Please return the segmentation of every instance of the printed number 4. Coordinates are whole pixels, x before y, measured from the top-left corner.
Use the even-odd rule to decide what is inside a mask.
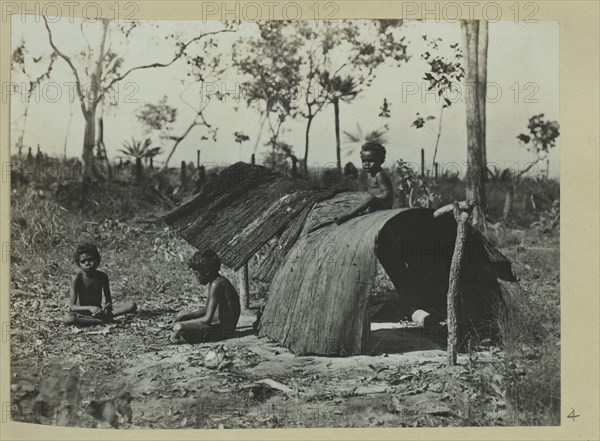
[[[574,420],[575,422],[575,418],[579,417],[581,415],[575,413],[574,409],[572,408],[570,413],[568,414],[568,418],[571,418],[573,422]]]

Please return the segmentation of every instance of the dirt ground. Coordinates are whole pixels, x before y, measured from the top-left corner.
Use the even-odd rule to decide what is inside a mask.
[[[13,200],[13,230],[11,254],[11,379],[12,417],[14,421],[86,427],[161,428],[377,427],[409,427],[517,425],[528,424],[510,402],[510,392],[532,397],[550,389],[560,405],[559,325],[559,236],[541,242],[537,237],[507,229],[498,240],[504,245],[501,249],[514,264],[513,268],[535,313],[542,314],[554,334],[547,347],[513,342],[519,356],[509,359],[505,350],[495,346],[473,347],[458,356],[458,366],[445,367],[445,332],[429,332],[405,323],[372,323],[371,354],[349,357],[296,356],[273,342],[258,338],[251,328],[256,315],[251,311],[241,317],[238,336],[222,343],[170,345],[167,338],[175,312],[196,306],[206,298],[184,261],[194,250],[158,222],[106,220],[100,223],[77,219],[50,201],[37,198]],[[114,301],[133,300],[140,306],[138,312],[114,324],[85,329],[66,327],[60,322],[68,299],[68,282],[76,270],[71,260],[72,251],[81,239],[97,242],[102,254],[102,269],[110,275]],[[533,419],[530,424],[558,424],[554,405],[550,419]],[[380,279],[373,291],[384,292],[389,289]],[[542,408],[533,408],[534,418],[550,406],[544,402]],[[557,383],[549,387],[548,378]]]
[[[370,355],[347,357],[296,356],[284,348],[256,336],[251,325],[256,317],[250,312],[242,316],[237,337],[220,343],[168,345],[169,313],[145,308],[142,303],[139,313],[114,324],[84,329],[56,326],[56,337],[69,346],[71,355],[66,359],[63,345],[35,345],[34,350],[43,360],[45,375],[41,378],[30,368],[22,367],[38,358],[24,357],[13,360],[13,416],[15,420],[59,424],[61,407],[68,392],[70,377],[75,376],[79,393],[72,420],[62,423],[93,427],[111,427],[107,422],[89,418],[90,401],[113,400],[116,404],[123,391],[131,395],[132,422],[121,416],[112,425],[124,428],[219,428],[298,427],[440,426],[464,425],[482,418],[507,422],[508,417],[501,402],[496,403],[495,414],[476,415],[477,390],[473,357],[477,357],[477,370],[499,359],[499,352],[494,350],[459,356],[459,366],[446,368],[444,343],[436,333],[404,324],[376,323],[372,324],[372,350]],[[40,415],[35,403],[41,400],[56,408]]]

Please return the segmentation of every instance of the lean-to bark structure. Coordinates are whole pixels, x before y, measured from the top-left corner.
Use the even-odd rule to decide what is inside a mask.
[[[401,311],[406,317],[414,309],[424,309],[442,321],[446,314],[448,278],[456,234],[456,222],[451,216],[434,219],[433,210],[420,208],[385,210],[357,217],[339,226],[331,222],[334,217],[356,204],[362,193],[325,190],[296,180],[290,180],[263,167],[239,163],[222,171],[218,179],[206,185],[199,194],[164,217],[165,221],[179,232],[182,237],[199,249],[210,248],[219,254],[226,265],[237,270],[268,242],[275,242],[254,277],[271,283],[258,334],[276,341],[298,354],[349,355],[369,352],[370,329],[368,303],[379,261],[397,290]],[[518,295],[519,289],[508,260],[484,239],[478,231],[469,226],[465,247],[458,303],[459,327],[481,329],[491,324],[494,311],[508,295]]]

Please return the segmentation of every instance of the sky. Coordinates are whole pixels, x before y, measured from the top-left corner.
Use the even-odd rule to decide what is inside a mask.
[[[489,24],[487,129],[487,151],[488,165],[523,168],[536,157],[518,143],[516,136],[527,131],[528,118],[543,112],[548,120],[559,120],[559,22],[518,23],[502,21]],[[391,166],[398,159],[419,164],[421,147],[425,150],[426,162],[431,162],[436,135],[428,126],[418,130],[411,126],[417,114],[438,116],[440,104],[435,95],[426,93],[427,85],[422,78],[428,67],[420,55],[427,49],[421,35],[441,38],[440,53],[448,56],[447,46],[461,41],[460,24],[411,20],[402,27],[402,33],[410,43],[407,49],[411,59],[399,67],[379,66],[372,85],[351,102],[340,104],[341,131],[356,131],[358,124],[364,133],[379,128],[388,122],[386,166]],[[177,62],[167,68],[151,69],[136,72],[123,81],[117,89],[118,105],[105,114],[105,142],[109,158],[116,158],[123,143],[131,138],[142,139],[149,136],[134,115],[144,103],[157,103],[165,94],[170,105],[179,109],[174,133],[183,133],[194,116],[193,104],[199,101],[200,87],[185,81],[188,70],[184,62]],[[40,145],[44,153],[62,156],[66,138],[67,157],[80,157],[85,123],[78,104],[72,97],[73,75],[65,62],[58,58],[49,80],[43,84],[30,105],[24,141],[25,145]],[[201,139],[207,130],[196,127],[179,146],[169,164],[174,167],[183,160],[195,162],[198,148],[204,163],[229,164],[242,160],[249,161],[259,134],[260,118],[257,111],[230,97],[224,102],[212,101],[206,109],[206,120],[218,130],[217,141]],[[115,47],[127,53],[126,64],[132,66],[149,62],[169,60],[173,53],[162,36],[177,31],[184,33],[216,25],[189,20],[147,22],[132,34],[127,43]],[[464,101],[460,93],[453,97],[453,105],[444,115],[437,160],[441,169],[463,169],[467,158],[466,125]],[[334,107],[326,105],[315,119],[311,129],[309,165],[332,167],[335,161]],[[41,17],[14,15],[12,26],[13,49],[23,39],[31,54],[36,56],[52,52]],[[57,18],[51,24],[57,45],[67,54],[74,55],[86,47],[79,23]],[[305,119],[286,122],[281,139],[292,146],[297,157],[304,157]],[[25,106],[24,93],[19,92],[11,96],[11,140],[13,146],[21,130]],[[359,164],[357,148],[342,138],[342,161]],[[246,31],[226,36],[220,47],[223,57],[230,57],[230,43],[251,31],[247,25]],[[559,178],[559,143],[549,156],[550,177]],[[391,118],[385,121],[377,115],[384,98],[391,104]],[[259,159],[270,150],[264,144],[268,138],[265,126],[256,155]],[[235,131],[245,132],[251,139],[242,146],[234,142]],[[235,88],[234,79],[218,79],[216,87]],[[157,142],[166,151],[170,150],[170,142]],[[23,78],[13,74],[12,81],[22,85]],[[92,44],[96,35],[88,31],[88,38]],[[156,164],[165,160],[166,154],[157,158]]]

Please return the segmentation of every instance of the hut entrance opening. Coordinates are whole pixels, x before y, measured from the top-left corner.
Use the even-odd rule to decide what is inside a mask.
[[[414,312],[420,310],[430,314],[427,323],[432,326],[428,333],[441,338],[440,343],[445,343],[445,328],[438,325],[447,318],[447,296],[450,267],[456,239],[456,222],[451,216],[434,219],[430,209],[410,209],[402,212],[388,221],[382,229],[376,241],[375,255],[395,289],[396,296],[390,296],[382,302],[372,297],[370,314],[371,322],[397,322],[401,320],[410,320]],[[499,279],[507,262],[493,262],[492,250],[474,229],[469,229],[465,246],[460,289],[461,295],[458,300],[458,316],[462,339],[492,337],[494,333],[493,326],[493,314],[502,298]],[[510,280],[513,274],[504,274]]]

